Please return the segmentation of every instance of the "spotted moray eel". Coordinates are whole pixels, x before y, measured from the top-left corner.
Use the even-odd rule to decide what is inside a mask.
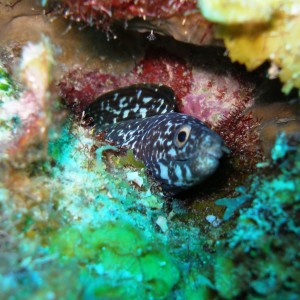
[[[136,158],[142,160],[150,173],[161,185],[164,191],[175,194],[203,181],[215,171],[219,164],[219,160],[227,150],[220,136],[207,127],[204,123],[197,119],[188,115],[175,112],[175,95],[172,89],[164,85],[148,84],[138,84],[118,89],[102,95],[86,108],[85,113],[92,121],[95,135],[104,134],[104,139],[109,143],[132,150]]]

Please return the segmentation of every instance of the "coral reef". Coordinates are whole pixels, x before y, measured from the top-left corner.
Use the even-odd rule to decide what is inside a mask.
[[[52,140],[49,145],[49,155],[53,166],[51,169],[49,162],[41,162],[41,171],[37,170],[35,165],[26,167],[38,175],[26,176],[29,172],[15,174],[12,182],[7,180],[1,190],[1,206],[6,215],[7,222],[3,224],[3,232],[15,241],[20,237],[21,241],[17,249],[14,249],[15,255],[20,258],[27,256],[30,261],[11,266],[3,267],[1,280],[3,288],[1,292],[3,297],[15,294],[18,298],[26,289],[38,297],[50,292],[66,297],[56,286],[57,282],[51,279],[59,269],[74,271],[78,275],[71,281],[67,278],[71,275],[67,271],[60,274],[61,282],[68,280],[71,295],[77,296],[84,290],[84,297],[89,299],[105,297],[130,299],[128,297],[166,297],[179,279],[179,272],[167,250],[164,237],[156,234],[151,225],[151,210],[161,207],[160,201],[147,190],[138,193],[126,181],[125,172],[113,176],[105,171],[101,158],[102,149],[98,150],[98,164],[89,164],[90,157],[81,148],[83,142],[87,150],[92,141],[77,138],[69,133],[70,128],[66,127],[58,140]],[[14,246],[8,241],[1,255],[3,260],[9,248]],[[26,281],[17,281],[21,267]],[[13,226],[14,215],[18,213],[17,228]],[[16,182],[16,174],[22,177],[23,184]],[[139,206],[148,214],[141,213],[134,207]],[[19,292],[15,293],[15,285]],[[44,280],[47,285],[41,285]],[[130,289],[127,288],[130,280]]]
[[[118,69],[122,61],[115,58],[85,68],[85,60],[81,60],[79,66],[69,69],[75,56],[70,56],[70,64],[62,65],[55,55],[56,51],[49,38],[41,37],[38,42],[27,42],[25,37],[16,41],[12,61],[3,46],[3,29],[0,30],[0,160],[0,299],[179,299],[298,299],[300,294],[299,220],[300,182],[299,101],[272,103],[257,103],[254,91],[257,87],[246,73],[223,57],[224,49],[189,47],[177,42],[177,49],[169,40],[158,39],[137,56],[130,56],[130,63]],[[131,152],[125,153],[111,145],[105,145],[91,138],[87,130],[79,124],[84,108],[100,94],[119,87],[138,82],[165,83],[175,90],[179,109],[204,120],[223,136],[232,152],[219,171],[205,185],[187,193],[184,199],[164,199],[148,177],[143,164],[134,160]],[[70,16],[88,22],[88,17],[101,28],[115,19],[147,16],[152,21],[159,15],[167,21],[176,10],[162,11],[155,6],[145,7],[145,1],[136,1],[134,7],[130,1],[113,1],[117,4],[111,16],[109,1],[88,1],[40,1],[44,4],[68,3]],[[295,2],[267,1],[263,4],[253,0],[253,6],[262,8],[255,15],[238,7],[238,20],[259,29],[258,35],[272,35],[268,27],[259,27],[262,23],[276,26],[281,22],[292,28],[298,21],[298,16],[290,15]],[[283,80],[299,71],[298,58],[294,51],[298,39],[294,38],[290,55],[279,61],[270,57]],[[218,34],[236,27],[214,6],[214,18],[210,17],[213,9],[201,6],[205,16],[220,25],[215,25]],[[195,8],[195,1],[160,1],[168,5],[174,3],[179,15],[174,16],[182,22],[181,16]],[[270,124],[273,136],[277,132],[275,144],[268,139],[268,145],[273,144],[267,160],[261,162],[265,133],[261,134]],[[8,1],[0,4],[10,12],[21,3],[25,13],[34,1]],[[296,124],[289,133],[278,133],[290,119]],[[258,54],[251,50],[247,36],[247,56],[255,61]],[[291,82],[287,78],[285,91],[298,84],[296,74]],[[204,5],[218,5],[224,1],[198,1]],[[73,113],[57,100],[59,93]],[[83,4],[87,5],[81,16],[76,15]],[[118,43],[108,42],[108,49],[114,49]],[[95,48],[100,54],[90,61],[98,61],[103,52]],[[289,40],[297,30],[285,33]],[[225,43],[232,44],[226,31]],[[12,23],[19,18],[14,10]],[[121,12],[121,2],[129,6]],[[86,36],[86,32],[80,32],[77,37]],[[147,12],[140,15],[139,7]],[[54,85],[52,78],[60,78]],[[62,76],[53,77],[55,72]]]
[[[93,146],[91,140],[84,141],[67,135],[67,129],[64,138],[51,144],[50,151],[58,164],[54,171],[59,173],[54,177],[60,178],[63,185],[72,178],[72,185],[65,192],[65,200],[60,204],[59,209],[68,213],[69,222],[58,230],[48,235],[47,242],[50,253],[59,253],[63,259],[63,263],[68,265],[72,261],[76,266],[83,265],[82,272],[83,280],[82,284],[87,298],[108,297],[145,297],[145,295],[159,297],[166,296],[175,283],[179,280],[179,274],[176,266],[166,251],[165,242],[151,230],[151,220],[135,210],[135,205],[141,205],[147,211],[148,204],[150,214],[151,207],[160,206],[159,201],[146,190],[139,193],[133,190],[126,181],[127,176],[122,172],[113,176],[105,171],[101,158],[103,149],[98,149],[98,165],[84,165],[86,158],[76,148],[76,143]],[[82,181],[84,175],[89,181],[89,185],[82,189],[78,181]],[[128,289],[128,281],[130,281],[130,289]],[[60,166],[66,166],[61,171]],[[154,245],[152,239],[157,240]],[[69,198],[72,193],[73,199]],[[119,176],[123,174],[123,179]]]

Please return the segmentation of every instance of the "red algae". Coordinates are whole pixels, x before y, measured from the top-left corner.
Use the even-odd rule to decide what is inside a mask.
[[[180,99],[187,95],[191,91],[192,73],[192,69],[185,60],[175,55],[170,53],[163,49],[156,49],[148,51],[144,59],[137,65],[133,71],[133,74],[136,74],[138,83],[139,82],[163,84],[171,87],[174,91],[177,98]]]
[[[247,169],[251,169],[255,168],[257,163],[262,161],[264,156],[262,146],[262,142],[259,135],[259,131],[260,121],[255,117],[254,117],[251,111],[244,114],[244,107],[242,106],[233,111],[225,118],[220,121],[214,130],[222,136],[226,143],[226,145],[231,151],[231,156],[234,158],[235,164],[240,169],[246,168]]]
[[[170,86],[174,90],[176,95],[180,99],[189,93],[192,79],[192,74],[191,67],[182,59],[177,56],[167,52],[165,50],[161,51],[151,49],[147,53],[144,59],[139,62],[134,69],[125,74],[118,75],[118,76],[97,71],[93,71],[85,72],[79,68],[72,70],[63,77],[59,84],[61,95],[65,100],[66,104],[78,115],[80,116],[86,106],[87,106],[102,94],[127,85],[141,83],[158,83]]]
[[[149,18],[163,19],[178,15],[183,15],[193,11],[198,8],[196,5],[197,1],[193,0],[192,1],[186,0],[162,0],[158,1],[136,0],[107,0],[103,1],[99,0],[79,0],[75,1],[66,0],[62,1],[65,12],[65,16],[73,20],[78,20],[83,21],[92,26],[93,25],[103,28],[107,27],[113,20],[128,20],[134,17],[139,17],[144,19]]]
[[[108,33],[112,33],[115,29],[114,25],[120,26],[127,30],[131,30],[141,32],[150,32],[149,39],[155,39],[154,33],[171,36],[175,39],[180,41],[198,45],[208,45],[217,44],[221,43],[214,38],[213,29],[213,24],[204,18],[197,7],[197,0],[161,0],[157,1],[135,0],[114,0],[98,1],[94,0],[76,1],[64,0],[59,3],[55,3],[54,10],[57,14],[62,15],[69,20],[82,23],[83,27],[88,26],[103,30]],[[112,37],[116,38],[115,32]]]
[[[80,115],[86,106],[95,100],[97,96],[106,92],[118,86],[118,80],[116,76],[108,74],[102,74],[101,72],[97,71],[84,72],[81,68],[78,67],[71,71],[66,74],[62,79],[59,84],[60,89],[60,93],[63,98],[68,106],[73,110],[73,112]]]

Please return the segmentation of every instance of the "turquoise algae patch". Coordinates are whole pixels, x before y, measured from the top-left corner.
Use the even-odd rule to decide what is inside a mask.
[[[158,211],[157,205],[164,200],[151,194],[144,177],[144,191],[136,191],[126,180],[126,175],[108,173],[102,160],[102,152],[108,147],[98,148],[96,158],[87,150],[94,142],[83,135],[80,128],[71,128],[67,123],[57,138],[52,137],[49,146],[49,159],[41,170],[45,171],[43,185],[35,186],[38,190],[50,190],[49,198],[32,202],[30,207],[23,206],[18,208],[20,197],[3,189],[2,206],[12,219],[17,217],[17,228],[11,227],[13,220],[5,231],[12,236],[14,241],[18,241],[18,246],[12,244],[13,251],[20,263],[16,262],[7,268],[3,267],[0,282],[3,288],[0,292],[1,298],[13,297],[17,299],[31,298],[42,299],[46,298],[73,299],[78,297],[85,299],[163,299],[169,296],[181,277],[177,262],[169,253],[166,236],[155,230],[152,221]],[[55,137],[58,133],[52,133]],[[28,182],[28,188],[32,183]]]
[[[82,144],[92,146],[92,141],[82,136],[78,138],[64,130],[59,140],[50,144],[49,150],[50,154],[58,163],[53,172],[62,182],[71,180],[66,188],[64,197],[58,205],[66,214],[66,218],[69,219],[68,225],[50,233],[47,237],[46,242],[50,253],[58,255],[63,264],[75,263],[80,265],[80,276],[84,289],[84,298],[89,299],[128,299],[132,298],[145,299],[166,297],[179,280],[179,271],[175,263],[169,254],[165,242],[165,237],[154,232],[153,227],[148,217],[141,214],[135,210],[142,197],[144,198],[142,203],[158,203],[153,195],[146,191],[138,193],[123,179],[106,172],[102,157],[102,151],[107,150],[110,146],[101,148],[96,151],[97,155],[96,164],[88,165],[89,153],[78,152],[77,147]],[[150,217],[152,208],[148,213]]]
[[[233,200],[233,207],[238,202],[251,203],[249,208],[240,209],[240,215],[237,219],[236,227],[228,234],[228,239],[221,243],[217,253],[217,258],[214,273],[216,288],[219,294],[226,299],[231,299],[244,293],[248,295],[249,299],[258,299],[254,297],[266,297],[270,299],[298,299],[300,292],[300,260],[299,253],[300,225],[299,221],[300,205],[300,147],[298,142],[293,146],[289,144],[287,138],[284,134],[280,134],[272,151],[272,160],[267,168],[271,168],[264,173],[254,176],[248,186],[238,190],[240,194],[236,199],[220,199],[218,204],[227,205],[231,211],[230,200]]]

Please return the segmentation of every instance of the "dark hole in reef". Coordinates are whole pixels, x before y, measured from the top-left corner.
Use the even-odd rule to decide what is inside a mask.
[[[106,56],[121,62],[123,57],[125,59],[133,58],[138,66],[143,58],[147,66],[154,64],[155,60],[160,61],[159,59],[165,60],[172,65],[177,59],[181,64],[181,59],[188,65],[196,68],[205,74],[215,74],[219,77],[228,78],[232,78],[238,82],[246,83],[250,82],[255,89],[251,95],[255,100],[255,104],[264,103],[270,103],[275,101],[285,101],[287,97],[281,93],[281,83],[277,80],[270,80],[267,76],[270,65],[267,63],[263,65],[254,72],[247,72],[244,67],[232,62],[224,54],[224,48],[217,46],[201,46],[191,45],[173,40],[171,37],[157,35],[156,39],[150,43],[147,38],[148,33],[143,33],[131,32],[118,28],[116,32],[118,39],[108,43],[102,42],[114,49],[113,54],[100,49]],[[188,206],[193,208],[202,206],[201,201],[208,202],[212,202],[218,198],[229,197],[234,197],[236,187],[244,184],[247,177],[256,170],[254,159],[243,150],[237,155],[223,158],[217,171],[209,178],[202,183],[190,189],[187,194],[186,190],[175,196]],[[231,135],[239,135],[241,140],[246,133],[239,131],[240,126],[235,126],[234,120],[225,124],[231,125],[233,130],[229,130],[224,134]],[[186,138],[186,132],[179,132],[177,139],[180,143],[184,142]],[[150,81],[156,78],[157,73],[151,73]],[[114,43],[118,43],[118,47],[111,47]],[[91,119],[89,126],[95,125]],[[252,166],[248,166],[248,161],[251,161]],[[128,40],[134,41],[134,43],[128,43]],[[149,74],[145,74],[147,80]],[[221,127],[221,131],[227,128]],[[180,106],[179,100],[177,105]],[[241,150],[237,147],[237,151]],[[241,125],[242,121],[238,124]]]

